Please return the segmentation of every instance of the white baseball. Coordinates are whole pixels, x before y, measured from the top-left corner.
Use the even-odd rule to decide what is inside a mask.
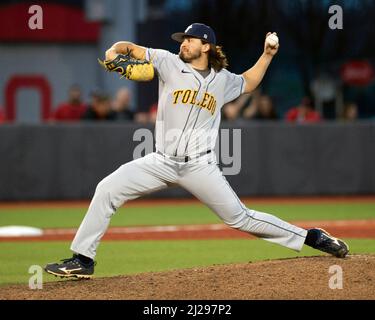
[[[270,35],[266,37],[266,43],[270,45],[271,47],[275,47],[279,42],[279,40],[276,34],[274,33],[270,34]]]

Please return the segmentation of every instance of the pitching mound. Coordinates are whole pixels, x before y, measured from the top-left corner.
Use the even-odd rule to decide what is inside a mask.
[[[1,288],[0,299],[124,299],[128,300],[145,299],[151,300],[156,299],[217,299],[221,300],[244,299],[248,300],[257,299],[375,299],[375,255],[353,255],[343,259],[338,259],[327,256],[311,257],[266,261],[252,263],[229,265],[220,265],[202,268],[189,269],[106,278],[96,278],[92,280],[64,280],[57,282],[44,284],[43,290],[31,290],[24,285],[14,285]],[[333,269],[334,273],[329,273],[330,267],[335,265],[342,267],[342,289],[331,289],[329,284],[337,285],[340,276],[337,272],[337,268]]]

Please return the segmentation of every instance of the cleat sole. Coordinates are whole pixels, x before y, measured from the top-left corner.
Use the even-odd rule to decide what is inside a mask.
[[[93,275],[89,275],[71,274],[58,274],[54,272],[47,269],[45,269],[46,272],[55,276],[55,277],[66,278],[70,278],[87,279],[92,279]]]

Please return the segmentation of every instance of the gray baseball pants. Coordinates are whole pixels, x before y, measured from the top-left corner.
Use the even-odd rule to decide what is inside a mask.
[[[157,153],[150,153],[144,157],[132,161],[123,165],[105,178],[98,184],[92,201],[71,245],[71,250],[75,252],[94,259],[100,241],[107,229],[111,218],[118,208],[122,206],[125,202],[167,187],[171,185],[179,185],[188,191],[210,208],[230,227],[249,233],[265,240],[276,243],[300,252],[306,238],[307,230],[297,227],[269,214],[249,209],[242,203],[230,186],[217,165],[214,153],[208,154],[185,163],[174,161]]]

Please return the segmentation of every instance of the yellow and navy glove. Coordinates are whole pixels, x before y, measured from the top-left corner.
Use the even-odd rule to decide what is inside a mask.
[[[154,77],[154,68],[151,62],[144,60],[138,60],[131,57],[129,53],[127,54],[120,54],[115,58],[111,60],[103,60],[98,59],[99,63],[109,72],[117,72],[122,76],[119,78],[125,78],[130,80],[139,81],[151,81]]]

